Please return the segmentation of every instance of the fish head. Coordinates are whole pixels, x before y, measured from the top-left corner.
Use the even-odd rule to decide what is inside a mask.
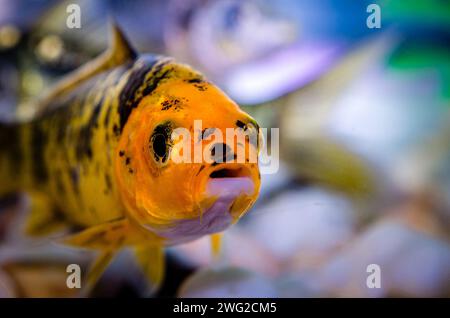
[[[257,199],[260,187],[260,174],[258,164],[258,154],[261,143],[261,134],[258,124],[222,91],[186,66],[175,64],[170,67],[175,74],[162,81],[151,95],[145,97],[131,114],[122,134],[119,149],[123,156],[116,159],[116,171],[120,186],[125,194],[125,206],[130,216],[145,228],[155,233],[166,240],[167,244],[175,244],[192,240],[205,235],[221,232],[244,215]],[[130,167],[126,167],[126,154],[131,154]]]

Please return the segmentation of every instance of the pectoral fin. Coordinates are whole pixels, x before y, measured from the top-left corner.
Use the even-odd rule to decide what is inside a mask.
[[[163,281],[165,272],[165,259],[164,250],[162,246],[158,245],[153,246],[147,245],[140,245],[135,248],[135,253],[136,259],[144,274],[149,282],[150,288],[149,292],[152,294],[159,288]]]
[[[121,219],[104,223],[90,227],[78,233],[71,235],[60,240],[64,244],[76,247],[101,250],[106,250],[117,249],[129,243],[134,237],[131,227],[128,220],[124,218]]]
[[[82,295],[87,296],[89,295],[111,262],[116,252],[115,250],[109,250],[107,251],[102,251],[95,261],[91,266],[88,272],[86,282],[82,289]]]

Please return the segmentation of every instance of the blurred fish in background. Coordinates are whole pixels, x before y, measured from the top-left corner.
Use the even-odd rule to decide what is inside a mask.
[[[0,116],[33,116],[32,101],[61,76],[83,64],[105,49],[108,16],[114,16],[140,51],[169,55],[202,71],[266,128],[280,128],[280,169],[276,174],[263,175],[260,199],[244,219],[225,235],[223,256],[217,261],[212,260],[206,238],[170,249],[166,281],[158,296],[203,297],[383,297],[396,296],[423,297],[450,296],[450,14],[450,2],[437,0],[383,1],[324,0],[312,1],[280,0],[199,0],[21,1],[0,0]],[[1,201],[0,225],[0,296],[77,296],[65,287],[64,263],[86,264],[89,255],[65,251],[42,242],[28,242],[15,231],[26,208],[22,199]],[[120,259],[102,280],[95,295],[102,296],[142,295],[141,275],[136,266]],[[82,14],[82,28],[73,30],[66,27],[67,7],[71,3],[79,3]],[[381,288],[368,288],[366,282],[369,264],[377,264],[381,270]],[[373,2],[381,8],[381,28],[368,28],[368,7]],[[20,254],[18,246],[31,246],[41,246],[37,253]],[[114,273],[125,266],[130,274],[122,280],[114,280]]]

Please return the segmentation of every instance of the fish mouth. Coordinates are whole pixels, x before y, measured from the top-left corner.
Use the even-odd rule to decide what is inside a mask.
[[[258,170],[257,166],[247,164],[235,163],[222,163],[212,165],[203,170],[197,181],[197,187],[195,193],[195,199],[201,207],[200,215],[213,214],[226,214],[232,217],[235,222],[245,209],[242,205],[242,201],[255,202],[258,191]],[[215,213],[210,213],[212,211]]]
[[[165,237],[169,245],[187,242],[203,236],[223,231],[235,222],[240,215],[256,200],[256,194],[258,190],[256,186],[255,176],[258,172],[253,170],[249,167],[239,164],[223,164],[214,166],[212,170],[206,171],[202,171],[203,175],[198,179],[202,183],[201,191],[197,192],[199,202],[204,202],[201,214],[197,217],[178,221],[174,226],[158,232],[161,236]],[[232,212],[235,206],[235,212]]]
[[[206,197],[216,196],[220,199],[224,199],[234,197],[234,198],[240,195],[252,195],[254,192],[254,183],[250,169],[249,169],[244,166],[228,167],[230,166],[223,166],[215,169],[210,173],[206,182],[205,193]]]
[[[204,211],[204,214],[216,215],[217,220],[221,220],[224,215],[231,219],[231,223],[236,222],[256,199],[258,189],[256,180],[258,172],[249,165],[241,164],[224,164],[213,167],[206,180],[202,197],[208,200],[214,200],[214,203]]]
[[[249,175],[248,170],[243,167],[231,168],[226,167],[222,168],[219,167],[219,168],[210,173],[209,177],[212,179],[234,178],[244,177],[248,177]]]

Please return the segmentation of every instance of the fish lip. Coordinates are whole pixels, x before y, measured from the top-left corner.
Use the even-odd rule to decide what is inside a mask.
[[[223,231],[233,224],[233,219],[231,214],[227,213],[223,213],[223,202],[216,202],[206,210],[204,214],[200,217],[188,219],[180,220],[165,228],[156,230],[156,233],[165,239],[167,245],[172,245],[184,243],[197,239],[203,236]]]
[[[195,192],[197,195],[196,199],[199,203],[207,194],[207,188],[209,180],[218,179],[226,179],[249,178],[255,185],[255,180],[256,176],[253,170],[248,165],[239,163],[219,163],[221,164],[212,165],[203,170],[198,176],[197,182],[195,186],[197,190]]]
[[[259,190],[257,180],[258,171],[254,167],[247,164],[229,163],[222,163],[224,164],[213,165],[207,168],[199,179],[200,186],[197,190],[196,195],[196,202],[201,206],[200,210],[206,213],[215,203],[226,202],[230,203],[225,214],[232,215],[232,207],[238,198],[242,199],[245,197],[256,200],[257,194]],[[211,199],[215,202],[211,205]]]
[[[223,178],[209,178],[206,184],[205,195],[208,197],[216,197],[220,200],[221,199],[235,199],[240,196],[252,196],[255,191],[255,183],[251,178],[246,176],[241,177]]]
[[[203,236],[223,231],[236,222],[236,217],[231,212],[231,208],[238,197],[243,196],[254,197],[258,191],[256,183],[256,172],[249,165],[232,163],[224,163],[205,167],[196,176],[197,180],[195,185],[201,188],[195,188],[194,194],[198,203],[206,202],[208,198],[217,197],[214,201],[203,208],[200,215],[196,217],[177,221],[165,228],[155,229],[155,232],[166,239],[166,244],[171,245],[188,242]],[[220,182],[224,182],[225,186],[228,190],[216,194],[208,193],[208,183],[212,180],[218,182],[220,190]],[[235,192],[231,184],[234,182],[238,183],[242,182],[251,183],[251,191],[244,192],[237,189]],[[224,175],[218,173],[223,170]],[[247,184],[241,184],[243,187]]]

